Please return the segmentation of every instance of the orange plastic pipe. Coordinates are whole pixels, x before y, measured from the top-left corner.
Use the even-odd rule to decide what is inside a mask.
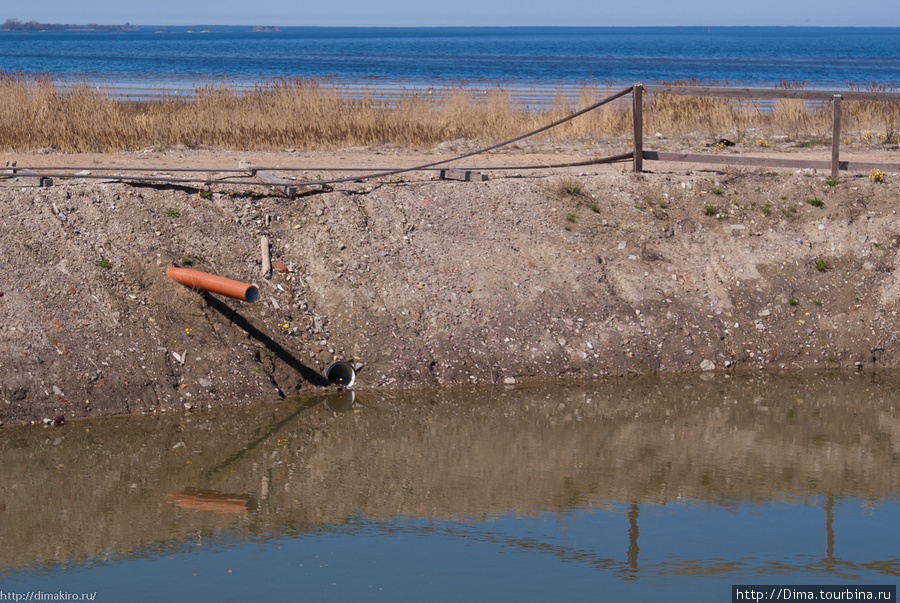
[[[220,294],[245,301],[252,302],[258,298],[258,290],[255,286],[204,272],[184,268],[172,267],[167,270],[167,276],[180,283],[189,287]]]

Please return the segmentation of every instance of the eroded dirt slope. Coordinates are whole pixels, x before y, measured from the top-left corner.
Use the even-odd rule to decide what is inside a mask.
[[[0,421],[11,422],[239,404],[276,399],[324,386],[323,369],[336,358],[360,364],[357,388],[422,388],[535,380],[588,379],[634,373],[773,369],[898,367],[898,273],[900,178],[889,174],[884,183],[856,174],[829,186],[824,175],[809,172],[749,170],[708,171],[658,164],[639,176],[620,165],[540,173],[491,172],[487,182],[441,181],[429,174],[343,184],[289,200],[261,187],[213,187],[211,198],[200,197],[196,188],[68,179],[42,189],[9,179],[0,182]],[[164,275],[170,266],[185,266],[256,284],[261,298],[253,304],[190,291]],[[269,236],[272,258],[288,269],[261,276],[260,236]]]

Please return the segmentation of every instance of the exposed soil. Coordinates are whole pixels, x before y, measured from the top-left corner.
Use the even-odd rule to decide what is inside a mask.
[[[833,367],[855,370],[900,367],[900,254],[900,176],[888,173],[882,183],[858,173],[829,184],[825,174],[795,170],[705,169],[685,164],[644,164],[650,172],[634,175],[629,164],[529,171],[500,171],[498,167],[563,163],[626,151],[623,140],[615,144],[578,142],[525,148],[468,160],[491,177],[485,182],[442,181],[430,172],[313,188],[290,201],[273,189],[247,185],[211,185],[208,199],[193,185],[153,185],[103,180],[61,179],[44,189],[20,179],[0,180],[0,420],[6,423],[250,404],[325,388],[324,367],[338,358],[358,365],[356,389],[415,388],[587,379],[657,372],[788,370]],[[245,158],[257,165],[297,167],[291,178],[314,179],[327,167],[402,167],[432,162],[479,146],[460,140],[424,153],[396,148],[262,154],[173,149],[88,157],[41,153],[0,156],[21,166],[147,166],[147,174],[177,167],[235,168]],[[184,266],[258,285],[260,298],[251,304],[191,290],[165,276],[170,266]],[[260,239],[267,235],[276,269],[262,276]],[[896,163],[896,149],[880,153]]]

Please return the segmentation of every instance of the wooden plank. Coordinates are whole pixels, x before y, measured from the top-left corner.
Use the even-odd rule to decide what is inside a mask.
[[[267,184],[271,185],[282,192],[286,196],[289,198],[294,198],[297,193],[297,187],[290,183],[268,172],[260,170],[256,170],[256,176],[257,178]]]
[[[26,183],[43,188],[53,186],[53,179],[40,174],[32,170],[25,168],[16,168],[14,161],[11,166],[7,168],[7,173],[11,174],[18,179],[24,180]]]
[[[442,169],[440,172],[440,178],[447,180],[470,181],[480,182],[489,180],[487,176],[478,171],[454,169]]]
[[[880,169],[887,172],[900,173],[900,163],[867,162],[851,161],[840,161],[840,169],[845,171],[858,172],[869,171],[873,169]]]
[[[827,160],[780,158],[692,153],[643,151],[643,159],[650,161],[662,161],[722,165],[801,169],[815,169],[825,171],[831,170],[831,162]],[[840,161],[839,169],[845,171],[868,171],[876,168],[891,172],[900,172],[900,164],[877,162]]]
[[[844,101],[900,101],[900,92],[872,91],[836,91],[795,89],[729,88],[705,86],[688,86],[646,85],[645,91],[656,94],[660,93],[691,96],[704,96],[722,98],[742,98],[762,100],[777,99],[794,99],[828,101],[833,99],[835,95],[840,95]]]
[[[768,158],[733,155],[724,155],[699,153],[664,152],[644,151],[644,159],[651,161],[662,161],[696,163],[718,165],[749,166],[791,168],[803,168],[830,169],[830,162],[826,161],[806,160],[782,158]]]
[[[839,174],[840,162],[839,158],[841,141],[841,111],[842,99],[841,95],[835,95],[833,99],[833,129],[832,152],[831,174],[832,178],[837,178]]]
[[[263,182],[272,186],[280,191],[289,198],[293,198],[300,192],[304,192],[306,187],[298,187],[293,184],[278,177],[266,171],[257,169],[250,161],[244,159],[239,162],[239,168],[247,171],[247,175],[251,177],[255,177]]]
[[[643,143],[642,145],[643,121],[642,109],[643,101],[643,85],[639,84],[635,84],[632,89],[633,111],[633,169],[634,173],[640,173],[643,169],[642,163],[643,157]]]

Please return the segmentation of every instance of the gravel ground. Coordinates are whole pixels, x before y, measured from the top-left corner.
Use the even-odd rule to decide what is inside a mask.
[[[336,359],[356,364],[358,389],[428,388],[606,378],[651,373],[793,370],[831,367],[861,370],[898,367],[900,222],[900,175],[886,174],[884,183],[853,173],[835,183],[812,171],[744,169],[712,170],[684,164],[644,164],[650,172],[634,175],[627,164],[544,170],[499,170],[504,166],[561,164],[626,151],[622,143],[577,142],[516,149],[471,161],[490,178],[486,181],[442,180],[429,171],[307,189],[293,200],[260,186],[212,184],[199,193],[198,185],[125,183],[111,179],[58,179],[53,187],[40,188],[23,179],[0,179],[0,421],[5,423],[252,404],[325,388],[324,368]],[[66,156],[50,152],[0,156],[23,167],[74,166],[83,168],[144,166],[147,174],[177,167],[236,167],[243,158],[256,165],[297,167],[285,177],[303,179],[353,172],[315,172],[339,166],[396,167],[429,163],[479,146],[473,141],[456,141],[427,152],[388,147],[324,153],[241,154],[217,150],[158,149],[104,156]],[[187,267],[258,285],[259,300],[248,303],[188,289],[165,276],[169,266]],[[261,273],[261,240],[268,236],[273,272]]]

